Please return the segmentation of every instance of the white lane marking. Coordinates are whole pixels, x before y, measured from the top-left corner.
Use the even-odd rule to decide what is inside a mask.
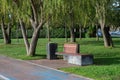
[[[4,80],[11,80],[6,77],[0,74],[0,78],[2,78]]]

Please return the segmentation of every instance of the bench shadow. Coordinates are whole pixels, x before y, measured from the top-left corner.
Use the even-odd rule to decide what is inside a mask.
[[[120,64],[120,58],[97,58],[95,59],[94,60],[94,64],[97,65],[111,65]]]

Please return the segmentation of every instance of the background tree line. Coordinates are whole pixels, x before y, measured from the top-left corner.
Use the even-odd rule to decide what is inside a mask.
[[[120,25],[119,20],[120,22],[120,4],[119,0],[75,0],[25,0],[27,1],[19,0],[1,0],[0,7],[0,16],[1,22],[0,20],[1,25],[1,29],[3,34],[4,41],[6,44],[10,44],[11,42],[11,29],[15,27],[12,26],[16,26],[16,29],[21,30],[24,41],[26,47],[27,55],[30,56],[34,56],[35,54],[37,43],[39,36],[39,35],[43,34],[41,33],[44,26],[46,26],[46,31],[48,39],[50,40],[50,26],[54,26],[52,28],[54,29],[59,26],[61,25],[64,26],[65,30],[65,35],[66,41],[69,36],[68,37],[67,32],[69,29],[70,38],[72,39],[69,41],[74,42],[76,42],[75,30],[76,26],[77,25],[79,32],[79,37],[81,37],[82,29],[88,27],[88,31],[87,32],[89,35],[93,26],[96,26],[96,31],[99,25],[99,28],[100,26],[103,36],[104,46],[107,47],[114,46],[112,40],[112,39],[109,33],[109,28],[114,26],[115,27],[119,27]],[[33,29],[31,30],[32,32],[31,41],[28,41],[27,29]]]

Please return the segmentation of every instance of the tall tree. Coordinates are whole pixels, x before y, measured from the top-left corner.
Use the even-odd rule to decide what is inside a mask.
[[[109,13],[107,13],[109,9],[110,10],[108,7],[109,2],[110,4],[110,0],[98,0],[100,1],[96,0],[95,3],[96,12],[96,16],[98,20],[98,22],[100,25],[103,36],[104,44],[105,47],[113,46],[113,44],[112,39],[109,33],[109,28],[106,23],[107,16],[105,16]]]
[[[12,22],[11,17],[11,10],[10,12],[11,8],[10,10],[8,5],[7,7],[7,3],[9,3],[5,0],[1,0],[0,6],[1,10],[0,8],[0,13],[1,17],[0,15],[1,23],[1,27],[3,35],[5,45],[6,44],[11,44],[11,20]]]
[[[91,3],[91,0],[75,0],[77,1],[71,0],[72,1],[67,0],[63,0],[64,4],[63,3],[64,8],[63,6],[64,10],[64,15],[66,16],[62,19],[65,19],[62,21],[66,22],[66,23],[70,30],[71,40],[71,42],[75,42],[76,41],[75,38],[75,34],[74,29],[76,24],[80,26],[81,28],[81,26],[85,27],[87,25],[91,25],[93,21],[95,16],[94,17],[93,12],[95,15],[94,11],[95,12]]]
[[[70,37],[71,41],[70,39],[71,42],[76,42],[75,33],[74,29],[75,29],[76,22],[76,18],[77,12],[76,13],[77,10],[75,9],[78,9],[80,1],[79,0],[75,1],[71,0],[72,1],[64,0],[63,1],[63,16],[62,14],[63,18],[62,16],[64,23],[62,23],[66,25],[65,26],[69,28],[70,32]],[[79,9],[80,9],[80,8],[79,7]]]
[[[43,26],[51,17],[56,15],[56,13],[59,9],[60,7],[58,6],[62,4],[61,3],[60,1],[62,0],[35,0],[37,1],[31,0],[25,0],[27,1],[19,0],[10,0],[13,2],[10,4],[13,9],[15,13],[14,14],[19,21],[23,36],[25,45],[26,47],[27,55],[30,56],[34,56],[36,51],[37,41],[38,43],[38,36],[39,32]],[[33,29],[33,33],[30,43],[28,40],[26,33],[25,27],[28,22],[29,25],[29,20]]]

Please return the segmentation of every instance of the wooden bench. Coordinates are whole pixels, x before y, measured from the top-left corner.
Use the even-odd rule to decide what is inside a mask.
[[[57,55],[63,55],[63,59],[66,60],[68,60],[68,55],[70,55],[75,54],[73,55],[78,54],[79,54],[79,44],[64,44],[63,48],[63,52],[56,52]]]
[[[79,44],[64,44],[63,48],[63,52],[57,52],[54,54],[59,55],[63,55],[63,59],[68,61],[68,63],[79,65],[86,65],[93,64],[93,55],[89,54],[80,54],[79,51]]]

